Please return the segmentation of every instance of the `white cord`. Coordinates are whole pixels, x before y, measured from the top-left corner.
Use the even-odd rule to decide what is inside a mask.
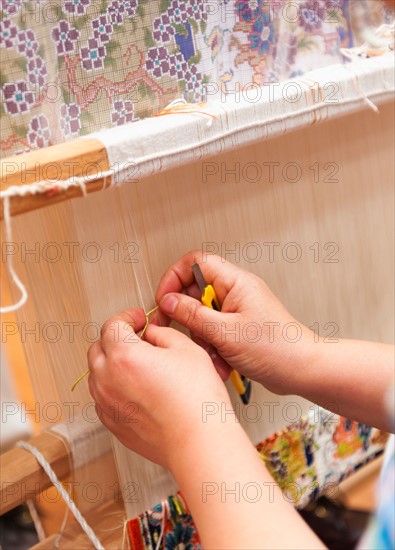
[[[33,455],[41,466],[53,484],[59,492],[70,510],[94,546],[96,550],[105,550],[101,543],[93,531],[84,518],[73,500],[62,485],[53,469],[40,451],[30,444],[20,440],[16,445],[19,447],[24,449]]]
[[[14,283],[21,292],[21,296],[18,302],[10,306],[0,307],[0,313],[2,314],[11,312],[15,311],[21,307],[26,303],[28,296],[27,290],[22,282],[21,282],[14,269],[12,255],[8,256],[8,268]],[[11,226],[10,205],[10,197],[5,195],[3,204],[4,212],[4,217],[5,231],[6,241],[12,243],[12,230]]]
[[[0,199],[5,199],[6,197],[25,196],[29,194],[32,195],[48,193],[49,191],[58,190],[67,190],[71,187],[80,187],[84,197],[87,193],[86,186],[87,183],[92,182],[114,175],[114,169],[110,169],[106,171],[93,174],[89,176],[73,176],[65,180],[44,180],[28,184],[11,186],[0,192]]]
[[[24,196],[27,194],[34,194],[46,192],[54,186],[59,187],[63,189],[67,189],[72,186],[76,186],[80,188],[84,197],[87,197],[86,180],[89,178],[73,177],[66,180],[55,183],[52,179],[47,182],[38,182],[30,185],[12,186],[4,191],[0,192],[0,198],[3,198],[4,221],[6,242],[12,243],[12,232],[10,208],[10,199],[14,196]],[[0,306],[0,313],[3,314],[13,312],[19,309],[26,303],[28,296],[26,288],[19,278],[13,266],[13,259],[12,254],[7,256],[7,264],[13,282],[20,291],[21,296],[17,303],[7,306]],[[99,176],[95,175],[95,178]]]

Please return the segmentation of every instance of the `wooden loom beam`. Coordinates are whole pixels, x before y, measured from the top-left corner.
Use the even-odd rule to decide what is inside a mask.
[[[79,139],[23,154],[5,158],[0,163],[0,190],[4,191],[12,186],[20,186],[37,182],[51,180],[57,180],[62,181],[74,176],[86,176],[103,173],[109,170],[109,161],[106,148],[98,139]],[[82,190],[75,185],[66,190],[55,191],[50,193],[30,194],[12,197],[10,204],[10,212],[13,216],[82,195]],[[99,176],[97,180],[86,183],[86,189],[88,193],[98,191],[110,186],[111,177],[104,178]],[[3,202],[0,203],[0,219],[4,219]]]
[[[37,495],[52,484],[43,469],[31,453],[21,448],[15,448],[0,455],[0,515],[3,514]],[[63,479],[71,473],[71,454],[66,442],[48,432],[45,432],[29,440],[30,444],[38,449],[45,457],[56,473],[59,479]]]

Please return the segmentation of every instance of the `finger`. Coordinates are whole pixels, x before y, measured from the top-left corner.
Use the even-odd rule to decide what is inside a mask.
[[[104,407],[100,404],[96,402],[95,405],[95,409],[97,417],[104,426],[116,436],[117,436],[120,429],[123,429],[119,425],[119,419],[117,418],[115,410],[110,410],[107,412]]]
[[[212,359],[216,358],[218,355],[215,347],[211,344],[199,337],[195,334],[191,333],[191,337],[192,341],[201,347],[210,357]]]
[[[221,356],[217,354],[215,358],[214,354],[212,357],[212,361],[217,372],[221,378],[224,383],[228,380],[233,369],[230,366]]]
[[[88,363],[89,373],[87,383],[88,381],[88,386],[89,392],[95,402],[97,402],[98,398],[97,383],[97,379],[106,374],[106,364],[107,360],[102,348],[100,342],[96,342],[96,343],[92,345],[88,351]]]
[[[150,319],[150,323],[155,324],[161,326],[169,326],[172,320],[169,316],[164,314],[159,308],[157,316],[157,311]],[[192,297],[197,300],[201,300],[201,293],[199,288],[196,282],[189,286],[183,289],[182,288],[182,293]]]
[[[151,325],[164,326],[168,326],[171,321],[165,314],[158,309],[156,311],[152,313],[149,317],[149,324]]]
[[[101,402],[99,403],[95,398],[95,408],[96,414],[101,423],[108,429],[114,433],[114,429],[116,428],[117,424],[116,409],[106,408]]]
[[[191,336],[192,341],[198,345],[203,348],[210,357],[217,371],[221,378],[225,382],[229,378],[232,368],[218,353],[215,347],[193,334]]]
[[[124,345],[139,344],[141,340],[136,333],[144,328],[146,321],[145,312],[141,309],[133,309],[124,311],[104,323],[101,330],[101,345],[106,355],[115,347]]]
[[[193,284],[189,286],[184,289],[183,293],[189,296],[198,300],[201,300],[201,296],[202,294],[197,283],[195,281]]]
[[[138,332],[144,328],[146,321],[146,316],[144,310],[141,308],[132,308],[134,309],[129,309],[122,311],[108,321],[120,321],[126,324],[130,325],[134,332]],[[106,324],[105,322],[102,329]]]
[[[96,388],[96,384],[94,375],[92,375],[93,370],[90,370],[87,382],[88,382],[88,386],[89,392],[96,404],[98,400],[98,394]]]
[[[100,341],[98,341],[91,345],[87,352],[88,364],[89,369],[91,372],[94,370],[103,368],[106,362],[106,358],[102,347]]]
[[[230,326],[234,325],[234,314],[230,314],[219,312],[205,306],[201,302],[182,294],[172,294],[164,295],[159,306],[164,313],[187,328],[199,337],[217,347],[221,342],[221,331],[223,326]]]
[[[192,270],[192,265],[197,262],[201,269],[206,282],[213,285],[220,303],[222,302],[226,295],[236,282],[240,272],[244,271],[218,256],[206,254],[198,250],[189,252],[169,268],[160,281],[156,295],[156,300],[158,304],[164,295],[171,292],[181,292],[182,289],[189,286],[194,282],[194,278]]]
[[[149,325],[145,333],[145,340],[154,346],[162,348],[184,348],[189,345],[194,345],[191,341],[187,336],[176,330],[172,328],[168,327],[161,327],[154,325]]]
[[[152,453],[152,446],[145,439],[141,437],[132,429],[129,431],[125,432],[125,424],[121,421],[112,413],[109,414],[103,410],[102,410],[100,406],[96,406],[96,414],[103,425],[125,446],[151,461],[158,463]]]

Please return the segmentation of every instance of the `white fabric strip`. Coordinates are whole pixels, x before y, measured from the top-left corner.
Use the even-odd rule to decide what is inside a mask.
[[[196,107],[196,112],[192,114],[179,112],[149,119],[100,132],[93,135],[106,146],[113,175],[113,184],[117,185],[181,165],[189,163],[264,139],[275,137],[281,134],[333,118],[346,115],[361,109],[368,103],[378,104],[392,99],[394,92],[394,57],[392,53],[373,59],[361,59],[342,65],[336,65],[313,71],[296,80],[260,87],[251,85],[246,86],[237,93],[209,99],[203,107]],[[215,121],[203,113],[218,117]]]

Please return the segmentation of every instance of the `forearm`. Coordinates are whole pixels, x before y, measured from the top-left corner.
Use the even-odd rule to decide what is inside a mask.
[[[284,499],[280,490],[273,480],[260,460],[256,451],[240,426],[233,421],[230,415],[225,423],[214,421],[198,427],[198,435],[194,435],[194,444],[190,442],[177,451],[172,464],[172,471],[187,502],[196,523],[204,548],[209,549],[277,549],[317,549],[324,548],[322,544],[299,516],[291,504]]]
[[[327,343],[321,340],[311,344],[311,352],[307,360],[302,364],[298,365],[298,388],[296,393],[338,414],[369,424],[387,431],[393,429],[388,411],[387,396],[394,384],[394,346],[377,343],[349,340]]]

